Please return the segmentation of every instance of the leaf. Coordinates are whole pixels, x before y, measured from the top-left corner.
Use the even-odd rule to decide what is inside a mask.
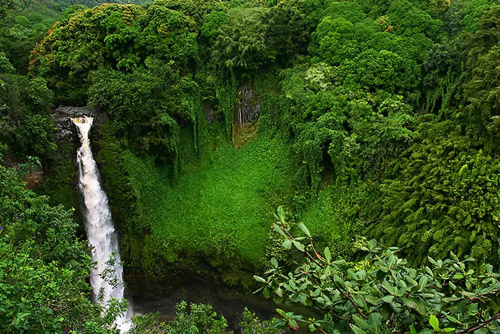
[[[383,302],[384,301],[386,303],[392,303],[394,299],[394,296],[392,295],[387,295],[389,296],[385,296],[381,298]]]
[[[408,308],[415,309],[417,308],[417,304],[415,300],[406,298],[401,298],[401,301],[402,299],[404,305],[408,307]]]
[[[353,325],[354,326],[351,326],[352,331],[356,334],[365,334],[367,333],[358,327]]]
[[[279,221],[280,220],[283,224],[285,221],[285,214],[282,206],[279,206],[277,210],[278,214]]]
[[[278,268],[278,263],[277,259],[273,257],[272,259],[271,257],[271,262],[270,260],[272,266],[275,268]]]
[[[283,246],[286,250],[290,250],[292,246],[292,241],[290,239],[286,239],[285,241],[284,239],[282,246],[283,244]]]
[[[369,241],[368,246],[370,250],[374,250],[374,249],[377,245],[377,241],[374,239],[373,239]]]
[[[357,272],[357,276],[359,280],[363,280],[366,279],[367,275],[367,272],[363,269]]]
[[[418,286],[418,284],[414,279],[409,276],[407,276],[406,279],[412,286]]]
[[[367,324],[368,324],[370,328],[373,333],[377,333],[381,331],[379,330],[382,326],[382,316],[378,313],[371,313],[368,318],[367,320]]]
[[[259,276],[255,275],[254,274],[254,279],[259,282],[262,283],[266,283],[267,285],[267,281],[263,278]]]
[[[306,305],[307,305],[307,296],[302,294],[298,295],[297,299],[301,304]]]
[[[419,281],[419,290],[422,291],[426,286],[428,281],[428,277],[426,276],[422,276]]]
[[[334,274],[333,279],[336,285],[344,289],[346,288],[345,283],[338,275]]]
[[[325,257],[328,263],[330,263],[332,259],[331,257],[331,253],[328,247],[326,247],[324,251],[325,255]]]
[[[293,244],[299,251],[304,252],[305,250],[303,244],[297,241],[293,241]]]
[[[290,328],[295,329],[293,330],[298,330],[299,328],[297,321],[293,319],[289,319],[288,323]]]
[[[394,288],[395,287],[392,287],[388,281],[384,281],[381,286],[388,292],[392,295],[394,295],[396,292]]]
[[[417,334],[417,332],[414,326],[412,325],[414,324],[410,325],[410,333],[413,334]]]
[[[461,323],[458,319],[451,315],[447,315],[447,319],[452,322],[455,323],[461,324]]]
[[[402,298],[400,299],[404,302],[402,303],[409,308],[414,310],[423,316],[426,314],[426,310],[424,305],[418,300],[416,300],[408,298]]]
[[[299,228],[306,236],[311,237],[311,235],[309,231],[305,225],[301,222],[298,225]]]
[[[460,169],[458,173],[458,176],[461,176],[464,171],[468,168],[468,165],[466,164],[464,164]]]
[[[286,317],[286,312],[278,308],[277,307],[276,312],[282,317]]]
[[[439,322],[438,318],[434,315],[430,315],[429,318],[429,323],[434,330],[434,331],[438,331],[440,330],[439,326]]]
[[[286,237],[286,236],[282,229],[279,225],[275,224],[273,224],[273,230],[279,234],[284,237]]]
[[[270,296],[270,291],[268,287],[266,286],[262,291],[262,293],[265,298],[269,298]]]

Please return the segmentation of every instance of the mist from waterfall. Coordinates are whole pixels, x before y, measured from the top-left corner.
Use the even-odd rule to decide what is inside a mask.
[[[79,174],[79,186],[83,195],[85,210],[84,219],[88,242],[93,248],[91,256],[93,262],[97,263],[96,267],[92,269],[90,279],[93,300],[105,307],[113,297],[120,300],[124,297],[123,272],[119,250],[118,237],[112,219],[107,197],[101,186],[98,169],[91,150],[89,134],[94,119],[86,116],[72,119],[78,130],[82,146],[77,150],[77,158]],[[123,332],[131,328],[131,306],[126,313],[115,321],[115,325]],[[106,276],[106,280],[101,276],[104,272]]]

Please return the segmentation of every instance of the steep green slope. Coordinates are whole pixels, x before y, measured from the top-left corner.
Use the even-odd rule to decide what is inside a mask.
[[[237,150],[233,145],[224,140],[218,139],[211,152],[203,153],[199,163],[187,165],[174,184],[171,184],[168,170],[156,166],[151,158],[141,159],[130,152],[126,153],[124,161],[138,199],[139,210],[152,228],[152,232],[159,237],[168,253],[164,255],[171,261],[176,259],[179,251],[198,252],[228,260],[236,255],[256,267],[264,257],[268,231],[273,220],[272,214],[277,206],[286,202],[292,191],[293,162],[285,139],[280,136],[273,137],[265,133],[261,133],[247,145]]]

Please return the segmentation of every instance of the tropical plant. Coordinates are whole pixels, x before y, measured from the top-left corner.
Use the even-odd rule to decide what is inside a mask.
[[[271,259],[269,268],[263,277],[254,276],[263,286],[259,289],[264,295],[286,303],[297,303],[318,311],[325,316],[322,320],[310,319],[288,312],[278,311],[282,318],[282,325],[297,328],[300,323],[306,324],[310,330],[326,333],[350,332],[358,334],[369,333],[426,333],[441,332],[470,333],[477,331],[484,333],[498,333],[500,314],[498,308],[500,285],[500,273],[493,271],[493,266],[486,264],[475,270],[475,259],[459,260],[452,252],[450,258],[443,260],[435,260],[429,257],[427,265],[419,268],[409,268],[405,259],[398,257],[398,249],[394,247],[385,248],[374,241],[359,240],[359,251],[366,254],[360,262],[351,262],[333,258],[328,247],[323,250],[316,249],[313,236],[302,222],[293,230],[288,229],[282,208],[278,208],[277,221],[272,228],[282,237],[284,248],[302,253],[303,259],[292,272],[287,272],[275,258]],[[299,230],[302,236],[296,235]]]

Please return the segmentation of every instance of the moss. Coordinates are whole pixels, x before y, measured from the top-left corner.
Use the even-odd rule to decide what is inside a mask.
[[[107,123],[101,127],[99,134],[100,137],[97,143],[99,149],[96,159],[99,164],[101,174],[104,188],[109,198],[113,219],[121,235],[121,250],[122,256],[126,261],[128,266],[141,266],[143,261],[144,251],[143,253],[145,235],[148,233],[146,222],[141,221],[137,211],[136,200],[133,191],[129,183],[129,176],[126,172],[123,162],[123,151],[120,143],[115,136],[111,123]]]
[[[225,225],[224,217],[215,215],[218,206],[207,206],[205,211],[196,213],[196,203],[204,201],[199,197],[218,180],[214,174],[213,182],[199,187],[194,183],[185,181],[195,175],[198,180],[218,169],[222,162],[212,163],[216,160],[227,159],[235,149],[224,138],[224,129],[222,123],[211,129],[213,133],[201,141],[205,145],[201,159],[197,158],[198,154],[194,148],[192,130],[188,127],[181,129],[180,138],[183,148],[180,152],[180,157],[183,162],[183,172],[176,178],[170,165],[160,164],[151,157],[139,156],[128,150],[124,150],[114,134],[111,126],[107,124],[101,128],[99,141],[96,146],[99,150],[97,156],[103,180],[103,185],[109,197],[113,216],[121,235],[122,256],[128,269],[157,278],[172,277],[172,284],[183,275],[206,277],[230,284],[238,284],[245,287],[251,287],[253,283],[249,259],[241,256],[241,252],[236,242],[241,233],[233,231]],[[268,232],[259,219],[254,219],[261,231],[260,236]],[[195,220],[206,222],[197,228],[192,227]],[[218,147],[217,140],[224,155],[219,157],[219,149],[212,151],[213,147]],[[258,240],[253,246],[257,249],[262,245]],[[207,233],[211,226],[215,227],[213,233]],[[175,204],[175,210],[171,210],[169,203]],[[232,203],[228,200],[225,205],[231,207]],[[242,187],[240,197],[246,192]],[[185,211],[192,213],[186,216]],[[255,154],[259,151],[250,150]],[[167,230],[173,225],[172,231]],[[210,197],[217,196],[215,192]],[[213,216],[211,221],[207,216]]]
[[[75,167],[73,162],[76,152],[76,148],[74,144],[70,142],[63,142],[58,144],[57,156],[55,160],[50,161],[44,177],[44,181],[38,192],[49,196],[51,205],[61,204],[67,209],[75,208],[77,213],[79,209],[79,196],[75,184]]]
[[[233,124],[233,131],[232,138],[235,148],[240,148],[246,145],[254,136],[257,130],[258,126],[258,121],[256,121],[252,124]]]

